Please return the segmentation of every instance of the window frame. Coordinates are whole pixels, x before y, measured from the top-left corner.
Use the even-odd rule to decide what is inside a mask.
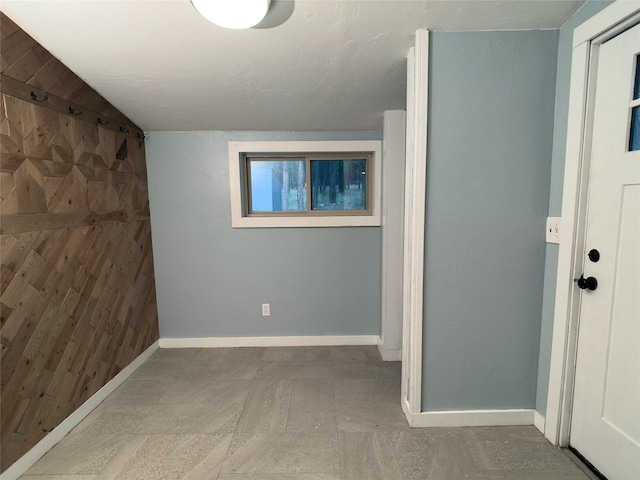
[[[327,227],[380,226],[381,184],[381,140],[368,140],[366,141],[283,141],[247,142],[233,141],[228,143],[229,159],[229,172],[232,228]],[[246,169],[247,158],[283,156],[281,158],[304,158],[310,167],[310,160],[323,160],[338,159],[335,154],[344,154],[349,157],[353,154],[368,154],[371,158],[367,160],[366,196],[367,200],[367,210],[322,210],[271,212],[256,212],[250,213],[249,202],[250,195]],[[312,195],[310,186],[307,195]]]
[[[241,169],[242,180],[244,188],[244,212],[247,217],[258,216],[318,216],[371,215],[371,196],[368,192],[372,189],[370,173],[373,169],[373,154],[369,152],[330,152],[321,154],[315,153],[286,154],[243,154],[243,161]],[[262,211],[253,211],[252,206],[251,172],[250,163],[254,161],[300,161],[305,163],[305,184],[310,186],[306,189],[306,196],[307,210]],[[364,160],[366,165],[365,192],[365,209],[326,210],[318,209],[313,209],[313,173],[312,162],[323,161],[341,161]]]

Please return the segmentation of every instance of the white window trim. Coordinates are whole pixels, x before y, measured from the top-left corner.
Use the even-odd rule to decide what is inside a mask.
[[[229,158],[229,170],[232,228],[270,228],[293,227],[343,227],[366,226],[381,226],[381,141],[276,141],[228,142]],[[368,152],[373,152],[373,170],[371,215],[307,216],[266,216],[262,217],[245,216],[242,209],[243,181],[241,173],[241,163],[243,155],[254,153],[302,153]]]

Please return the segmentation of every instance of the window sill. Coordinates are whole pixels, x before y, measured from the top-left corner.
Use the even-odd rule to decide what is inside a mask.
[[[243,217],[232,219],[232,228],[292,228],[299,227],[303,228],[314,227],[355,227],[380,226],[380,216],[346,216],[320,216],[298,217]]]

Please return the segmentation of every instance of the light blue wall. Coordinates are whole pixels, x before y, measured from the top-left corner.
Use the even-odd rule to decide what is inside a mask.
[[[573,32],[576,27],[609,5],[612,1],[591,0],[584,5],[572,18],[567,21],[560,31],[558,50],[553,143],[549,205],[549,216],[561,216],[564,169],[568,115],[569,95]],[[552,338],[559,246],[554,244],[547,244],[546,249],[542,316],[536,402],[536,409],[544,415],[546,411]]]
[[[430,42],[429,116],[424,306],[423,411],[470,409],[531,408],[535,403],[545,246],[544,230],[548,207],[558,32],[554,31],[433,33]]]
[[[148,178],[158,302],[160,338],[199,337],[379,334],[381,317],[381,230],[373,227],[335,228],[231,229],[227,141],[289,140],[379,140],[381,131],[349,132],[151,132],[147,141]],[[261,303],[271,303],[271,317],[261,317]]]

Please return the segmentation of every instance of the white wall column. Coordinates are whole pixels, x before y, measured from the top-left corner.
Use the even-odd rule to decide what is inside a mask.
[[[385,111],[383,127],[382,200],[382,318],[380,353],[384,361],[400,361],[402,344],[402,292],[403,270],[403,253],[405,158],[405,110]]]
[[[403,307],[402,382],[402,408],[411,426],[416,414],[422,411],[422,337],[423,315],[424,252],[427,149],[428,78],[429,30],[417,30],[416,41],[407,58],[407,105],[404,236]]]

